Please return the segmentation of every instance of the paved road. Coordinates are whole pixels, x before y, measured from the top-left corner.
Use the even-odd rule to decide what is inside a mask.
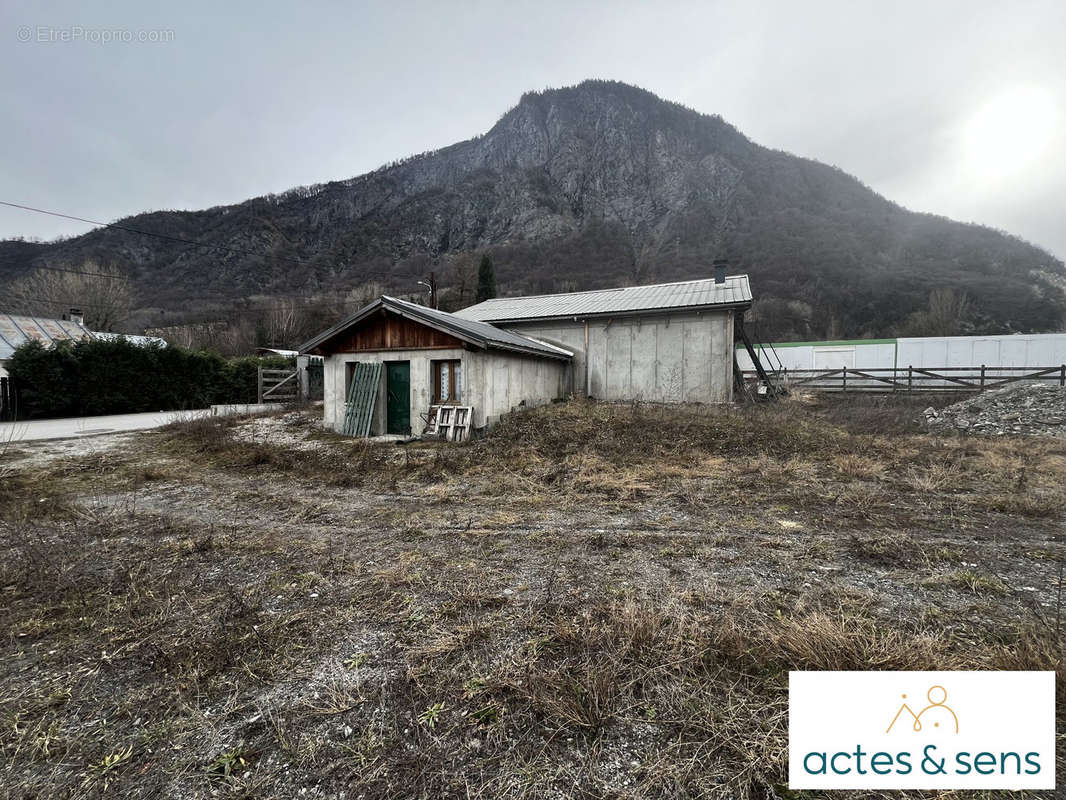
[[[210,409],[202,410],[159,412],[57,419],[7,423],[0,423],[0,444],[26,441],[89,437],[95,435],[149,429],[161,426],[174,421],[210,415]]]

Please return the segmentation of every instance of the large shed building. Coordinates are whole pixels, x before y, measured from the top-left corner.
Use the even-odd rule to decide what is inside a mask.
[[[724,403],[733,399],[734,314],[750,307],[753,301],[747,275],[714,278],[664,284],[561,294],[493,299],[456,312],[460,318],[488,323],[556,344],[572,351],[571,392],[575,395],[615,401]]]
[[[608,290],[490,300],[451,314],[386,296],[355,313],[300,347],[301,352],[324,356],[324,420],[327,428],[344,431],[355,401],[353,387],[368,373],[376,383],[362,393],[375,396],[366,429],[371,435],[421,433],[433,406],[470,406],[473,428],[486,427],[514,408],[537,406],[568,395],[622,401],[721,403],[731,401],[733,385],[733,315],[752,305],[747,275]],[[369,373],[357,372],[359,364],[382,365]]]

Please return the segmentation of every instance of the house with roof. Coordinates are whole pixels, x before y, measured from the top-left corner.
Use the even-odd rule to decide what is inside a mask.
[[[323,386],[325,426],[342,432],[352,399],[352,388],[358,364],[381,364],[381,378],[373,388],[372,416],[369,431],[372,435],[421,433],[429,417],[431,405],[459,405],[472,407],[474,427],[484,427],[519,405],[541,405],[566,394],[571,351],[482,322],[463,319],[455,315],[385,295],[303,345],[300,352],[324,357]]]
[[[81,313],[73,309],[61,319],[0,313],[0,378],[8,377],[6,365],[18,347],[30,341],[37,341],[48,348],[59,341],[74,341],[88,339],[111,341],[122,339],[138,346],[167,346],[166,341],[158,337],[91,331],[85,325]]]
[[[93,334],[85,326],[80,316],[72,315],[63,319],[56,319],[0,313],[0,378],[8,377],[6,365],[18,347],[30,341],[37,341],[46,346],[50,346],[59,341],[71,341],[92,338]]]
[[[751,305],[751,292],[746,275],[726,277],[722,269],[711,279],[617,289],[494,299],[450,314],[385,295],[304,344],[299,351],[324,357],[324,419],[326,427],[344,432],[356,402],[368,414],[366,432],[372,435],[420,433],[433,418],[433,407],[469,406],[472,428],[484,428],[515,408],[542,405],[556,399],[577,396],[616,401],[723,403],[732,400],[734,373],[733,321]],[[381,365],[368,373],[358,365]]]

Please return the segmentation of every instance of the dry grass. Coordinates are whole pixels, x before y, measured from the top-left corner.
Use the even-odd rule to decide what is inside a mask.
[[[905,394],[857,393],[813,393],[799,396],[799,401],[814,418],[829,422],[855,434],[907,435],[924,432],[922,411],[931,406],[938,409],[973,396],[965,393],[919,394],[909,397]]]
[[[772,484],[782,501],[795,500],[808,508],[825,506],[832,490],[834,504],[888,511],[890,498],[902,492],[917,493],[936,511],[945,504],[978,512],[995,511],[1032,517],[1053,516],[1066,504],[1066,491],[1058,476],[1066,476],[1066,462],[1050,442],[1003,439],[981,441],[894,433],[887,400],[862,397],[846,404],[833,399],[813,412],[803,403],[785,402],[769,406],[718,408],[568,403],[505,418],[487,437],[456,448],[421,443],[401,448],[323,435],[323,448],[307,451],[232,437],[233,419],[203,419],[168,426],[163,450],[211,467],[246,473],[279,472],[331,486],[393,488],[405,482],[437,486],[442,500],[454,491],[454,480],[473,481],[479,493],[535,498],[539,494],[597,495],[625,501],[653,496],[681,498],[699,507],[711,491],[723,491],[738,504]],[[894,412],[905,420],[928,400],[904,401]]]
[[[359,796],[370,797],[636,797],[790,798],[785,782],[787,672],[791,669],[1059,669],[1059,724],[1066,720],[1056,588],[1063,552],[1061,495],[1066,465],[1054,442],[934,438],[898,431],[886,405],[862,414],[842,405],[783,404],[743,409],[674,409],[573,403],[510,417],[486,438],[466,445],[372,445],[322,435],[318,449],[301,451],[233,435],[240,421],[195,421],[146,437],[140,455],[59,462],[17,475],[0,504],[0,618],[7,633],[0,665],[0,747],[4,785],[12,796],[223,797]]]

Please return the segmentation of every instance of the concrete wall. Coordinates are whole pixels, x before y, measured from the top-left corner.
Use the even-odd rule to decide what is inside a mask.
[[[836,369],[844,366],[859,369],[918,367],[922,368],[999,366],[1004,367],[1049,367],[1066,363],[1066,334],[1016,334],[992,336],[929,337],[907,337],[898,339],[776,343],[759,352],[765,368],[775,370],[781,367],[790,370]],[[754,370],[746,351],[738,347],[737,358],[742,370]],[[1000,373],[989,369],[988,374],[993,376]]]
[[[898,340],[898,364],[903,367],[912,366],[932,367],[951,366],[1050,367],[1066,363],[1066,334],[1016,334],[1012,335],[956,337],[924,337],[902,338]],[[989,371],[988,375],[995,375],[997,371]]]
[[[570,379],[571,392],[579,396],[587,395],[594,398],[614,401],[685,402],[721,403],[732,400],[733,319],[731,311],[693,312],[588,320],[588,352],[585,345],[585,320],[508,324],[509,329],[565,347],[575,353]]]
[[[343,428],[346,401],[348,364],[356,362],[371,363],[407,360],[410,364],[412,433],[421,433],[432,398],[431,361],[457,359],[461,361],[461,404],[473,406],[473,427],[484,427],[524,402],[527,407],[544,404],[567,393],[569,364],[559,360],[520,356],[500,351],[473,351],[458,348],[450,349],[357,352],[336,354],[326,358],[324,368],[324,424],[339,433]],[[383,369],[371,430],[375,436],[386,431],[386,381]]]
[[[801,370],[853,368],[864,369],[895,367],[896,351],[896,340],[870,340],[865,342],[857,340],[851,341],[806,342],[796,343],[778,343],[773,345],[755,346],[764,367],[770,371],[785,369],[790,371]],[[749,371],[754,369],[750,356],[740,345],[737,349],[737,360],[742,371]]]
[[[530,357],[491,350],[467,353],[463,361],[463,404],[474,406],[474,426],[481,427],[494,424],[500,416],[522,406],[531,408],[568,395],[570,364],[559,360]]]

